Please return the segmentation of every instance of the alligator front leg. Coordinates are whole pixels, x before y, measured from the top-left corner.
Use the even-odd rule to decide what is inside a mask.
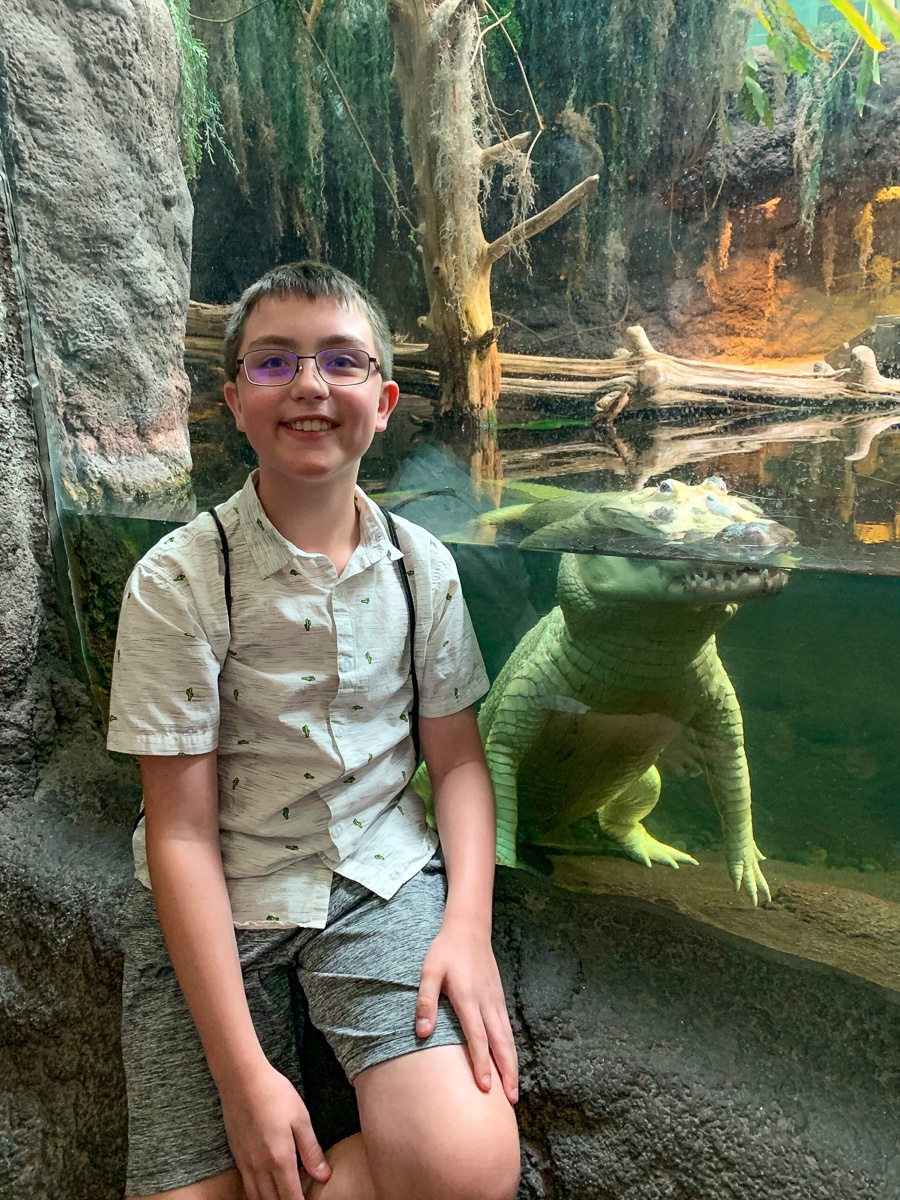
[[[541,732],[548,714],[537,702],[537,688],[532,680],[523,678],[511,681],[494,716],[485,744],[485,751],[494,789],[497,813],[497,833],[496,860],[498,864],[515,867],[517,863],[518,797],[517,778],[519,766],[530,748]]]
[[[756,906],[760,897],[766,901],[771,899],[770,890],[759,864],[765,858],[755,844],[752,825],[750,780],[744,745],[742,716],[734,689],[721,664],[717,663],[717,677],[712,702],[691,724],[707,770],[710,787],[722,824],[728,870],[737,891],[744,887]]]

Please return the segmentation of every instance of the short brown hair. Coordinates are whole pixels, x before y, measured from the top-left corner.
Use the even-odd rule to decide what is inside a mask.
[[[357,305],[370,324],[383,380],[391,380],[393,359],[389,325],[379,302],[351,277],[329,265],[309,260],[273,267],[245,290],[230,312],[226,325],[224,340],[224,365],[227,379],[233,381],[238,374],[237,356],[245,324],[253,310],[263,298],[270,296],[281,298],[295,296],[313,300],[324,298],[331,299],[346,307]]]

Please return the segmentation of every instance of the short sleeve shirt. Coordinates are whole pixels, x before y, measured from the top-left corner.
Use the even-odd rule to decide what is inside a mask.
[[[217,509],[229,543],[232,605],[229,627],[220,539],[212,516],[204,514],[162,540],[137,564],[125,588],[119,623],[110,702],[109,750],[142,755],[198,754],[218,750],[220,844],[235,926],[324,928],[334,871],[388,899],[420,869],[432,854],[437,840],[426,822],[423,802],[408,784],[416,763],[410,732],[411,690],[407,604],[395,562],[400,559],[411,584],[416,614],[415,653],[422,717],[441,717],[461,711],[485,693],[488,683],[451,554],[432,534],[396,517],[401,551],[392,545],[380,510],[357,489],[361,541],[339,577],[328,557],[298,550],[273,527],[259,503],[252,474],[242,490]],[[142,822],[134,837],[136,877],[149,888]]]

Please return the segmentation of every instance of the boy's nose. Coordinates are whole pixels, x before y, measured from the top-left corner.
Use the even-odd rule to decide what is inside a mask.
[[[309,358],[299,360],[297,373],[291,383],[292,393],[299,395],[312,394],[319,395],[328,394],[328,385],[320,374],[314,360]]]

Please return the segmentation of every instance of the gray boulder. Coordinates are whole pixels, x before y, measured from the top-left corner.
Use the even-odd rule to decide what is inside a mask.
[[[5,0],[0,13],[0,131],[11,184],[55,468],[62,503],[79,508],[131,510],[150,495],[158,516],[167,497],[173,514],[190,516],[187,421],[188,385],[182,362],[184,321],[188,299],[192,207],[178,154],[176,117],[181,64],[165,0]]]

